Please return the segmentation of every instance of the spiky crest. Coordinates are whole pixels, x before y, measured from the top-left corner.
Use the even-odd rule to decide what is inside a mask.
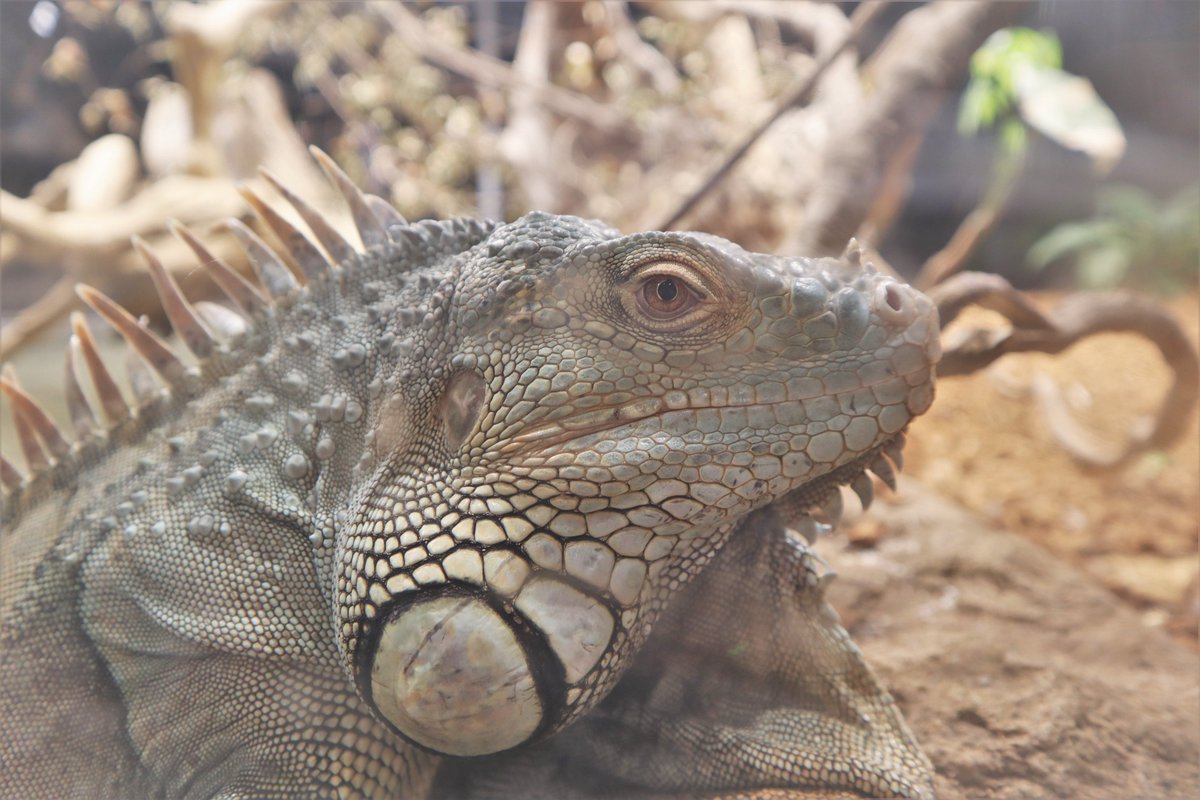
[[[71,325],[98,399],[105,415],[111,425],[119,424],[130,417],[130,410],[116,383],[101,358],[91,330],[82,314],[75,311],[71,316]]]
[[[169,230],[190,248],[213,280],[232,302],[247,314],[252,315],[269,306],[270,302],[263,293],[229,265],[215,255],[187,228],[174,219],[168,222]]]
[[[355,256],[356,252],[349,242],[332,226],[324,216],[295,194],[282,183],[274,175],[264,168],[259,168],[260,175],[288,202],[304,221],[320,244],[328,254],[335,265],[347,262]]]
[[[183,294],[177,283],[143,239],[134,235],[132,242],[147,264],[149,272],[167,317],[175,331],[191,352],[198,358],[203,359],[212,354],[215,342],[211,333],[202,323]]]
[[[24,480],[24,476],[16,468],[13,464],[0,454],[0,484],[10,491],[14,491],[21,486]]]
[[[307,282],[323,279],[332,272],[333,266],[326,257],[310,240],[260,197],[248,186],[239,186],[239,192],[266,226],[274,233],[299,266]]]
[[[99,426],[91,407],[84,394],[78,380],[76,366],[79,351],[81,346],[77,336],[72,335],[69,340],[64,363],[64,379],[66,400],[69,416],[77,436],[81,440],[86,439],[97,433]]]
[[[72,467],[75,454],[83,444],[102,440],[124,425],[136,423],[146,404],[166,396],[184,396],[196,388],[186,378],[202,373],[213,359],[241,356],[236,349],[239,338],[253,331],[264,313],[275,314],[280,302],[300,292],[301,285],[285,261],[296,263],[308,285],[340,272],[360,254],[323,215],[263,169],[262,176],[304,222],[312,236],[302,232],[256,191],[242,186],[241,193],[264,226],[276,235],[286,252],[281,255],[242,222],[232,219],[222,223],[234,236],[254,267],[259,283],[250,282],[206,246],[195,233],[176,221],[168,221],[168,229],[191,249],[202,268],[242,314],[213,303],[188,301],[178,284],[144,240],[134,236],[133,244],[144,258],[171,327],[199,363],[193,368],[171,345],[108,295],[82,283],[75,288],[80,298],[122,337],[130,349],[129,373],[134,402],[131,406],[104,362],[86,320],[78,311],[71,315],[72,334],[65,356],[64,394],[75,440],[68,438],[41,407],[20,388],[12,368],[5,367],[0,389],[9,399],[21,449],[31,474],[25,477],[9,459],[0,456],[0,483],[5,489],[5,500],[14,499],[27,484],[52,471]],[[382,198],[362,194],[331,158],[314,148],[314,157],[345,200],[366,249],[394,241],[415,255],[440,253],[446,243],[479,240],[494,224],[470,218],[410,224]],[[103,421],[99,420],[81,384],[77,364],[82,360]]]
[[[328,155],[314,147],[310,147],[310,151],[316,159],[328,178],[341,193],[346,202],[365,249],[386,243],[389,239],[387,231],[383,224],[371,209],[367,199],[354,183]]]
[[[367,194],[366,199],[369,206],[388,232],[390,238],[392,228],[402,227],[408,224],[407,220],[389,203],[382,198],[375,195]]]
[[[246,254],[260,281],[266,288],[271,297],[276,300],[289,296],[300,286],[295,277],[289,269],[265,242],[239,220],[229,219],[224,222],[224,226],[236,239]]]
[[[75,288],[78,296],[111,325],[138,354],[169,384],[177,382],[184,374],[185,366],[166,342],[138,322],[129,312],[102,292],[85,284],[77,284]]]

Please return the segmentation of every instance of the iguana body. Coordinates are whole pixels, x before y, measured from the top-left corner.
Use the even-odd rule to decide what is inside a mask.
[[[243,284],[185,235],[246,317],[191,306],[150,257],[169,318],[200,364],[190,366],[101,294],[82,292],[161,376],[161,387],[137,376],[138,407],[129,410],[99,362],[80,320],[73,352],[87,364],[107,425],[98,425],[72,376],[67,383],[80,442],[70,446],[10,379],[5,383],[34,475],[23,483],[5,463],[0,609],[0,793],[7,797],[581,796],[727,793],[782,786],[928,796],[929,765],[820,595],[820,571],[791,527],[813,533],[812,506],[838,516],[838,482],[869,496],[868,467],[887,478],[906,423],[930,404],[938,327],[929,301],[858,264],[761,256],[706,234],[651,233],[623,236],[597,223],[536,213],[508,225],[462,220],[409,224],[324,162],[351,205],[365,249],[359,253],[295,197],[319,248],[252,197],[308,280],[303,288],[263,242],[236,225],[264,287]]]

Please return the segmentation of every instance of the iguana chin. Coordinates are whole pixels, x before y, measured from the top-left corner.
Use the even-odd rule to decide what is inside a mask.
[[[229,223],[258,272],[258,285],[243,280],[184,228],[175,229],[239,310],[188,301],[148,248],[143,251],[185,356],[99,291],[81,286],[80,296],[124,337],[134,354],[129,404],[104,365],[82,316],[76,315],[65,388],[77,441],[71,442],[7,372],[3,381],[31,477],[4,460],[0,590],[0,795],[7,797],[375,797],[741,795],[765,787],[930,797],[930,765],[821,596],[824,573],[803,539],[839,517],[841,483],[870,502],[869,469],[889,481],[907,423],[930,405],[939,343],[935,311],[924,296],[848,256],[837,262],[754,255],[709,234],[653,232],[624,236],[598,222],[534,212],[508,225],[462,219],[408,223],[381,199],[362,195],[325,155],[316,155],[353,212],[361,250],[269,175],[312,238],[252,192],[246,197],[283,246],[277,251],[236,220]],[[94,403],[75,376],[82,360]]]

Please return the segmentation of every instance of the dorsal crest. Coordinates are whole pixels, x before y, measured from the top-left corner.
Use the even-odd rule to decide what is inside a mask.
[[[330,157],[313,147],[314,156],[348,207],[357,232],[357,244],[337,230],[327,217],[264,169],[260,175],[295,213],[290,215],[248,185],[239,189],[261,224],[283,245],[277,249],[240,220],[229,219],[224,224],[245,253],[257,278],[250,281],[208,248],[198,235],[179,222],[168,221],[168,229],[195,254],[197,261],[233,306],[190,301],[154,251],[141,237],[132,242],[145,261],[169,324],[188,352],[183,353],[105,293],[82,283],[75,288],[81,300],[120,335],[133,354],[130,379],[134,399],[130,401],[101,357],[90,328],[81,313],[72,315],[72,334],[65,360],[65,397],[74,437],[61,429],[48,412],[20,387],[14,370],[6,366],[0,384],[14,419],[20,449],[30,475],[26,475],[8,458],[0,456],[0,483],[8,500],[16,500],[27,486],[73,463],[82,447],[95,447],[120,426],[136,423],[145,404],[166,398],[183,399],[203,390],[202,376],[214,360],[236,357],[243,339],[261,329],[265,318],[284,313],[299,294],[343,276],[374,251],[392,247],[400,258],[390,258],[392,269],[403,271],[467,249],[484,239],[496,226],[491,222],[464,218],[410,223],[384,199],[362,193]],[[299,218],[307,231],[290,220]]]

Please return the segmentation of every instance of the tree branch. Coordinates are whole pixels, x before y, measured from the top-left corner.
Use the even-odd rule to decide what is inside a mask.
[[[1025,5],[1021,3],[968,2],[939,2],[910,11],[900,21],[865,70],[877,87],[860,113],[841,121],[841,130],[831,137],[826,152],[813,155],[822,164],[816,192],[809,196],[801,224],[783,243],[779,250],[815,256],[837,254],[860,227],[876,198],[889,161],[913,134],[923,134],[945,96],[959,80],[973,52],[991,32],[1009,22]]]
[[[404,42],[423,59],[486,86],[511,90],[519,88],[532,91],[539,102],[558,113],[581,121],[606,131],[618,131],[630,124],[625,115],[615,108],[598,103],[587,97],[550,83],[540,85],[526,81],[506,63],[469,48],[461,48],[438,40],[426,27],[419,17],[399,3],[381,3],[372,7],[389,22]]]
[[[999,276],[981,273],[961,273],[932,288],[928,294],[937,304],[944,329],[966,305],[979,305],[997,311],[1015,324],[1010,330],[974,328],[959,332],[947,345],[937,371],[941,378],[977,372],[1007,353],[1030,351],[1057,354],[1090,335],[1111,332],[1125,332],[1143,336],[1156,346],[1174,378],[1152,424],[1144,428],[1132,426],[1123,445],[1115,447],[1100,440],[1072,417],[1054,387],[1042,382],[1031,387],[1058,443],[1079,461],[1097,467],[1116,468],[1150,449],[1167,447],[1188,430],[1189,418],[1200,394],[1200,360],[1179,325],[1161,306],[1127,292],[1088,292],[1069,295],[1051,313],[1044,313]]]
[[[851,19],[850,27],[844,38],[818,61],[811,73],[778,105],[774,111],[748,134],[739,144],[723,157],[720,163],[694,191],[682,200],[676,208],[664,221],[652,227],[661,230],[669,230],[675,228],[700,200],[721,182],[762,136],[773,125],[788,111],[804,102],[815,87],[822,76],[840,54],[857,41],[865,28],[885,7],[879,3],[865,3],[856,9]]]

